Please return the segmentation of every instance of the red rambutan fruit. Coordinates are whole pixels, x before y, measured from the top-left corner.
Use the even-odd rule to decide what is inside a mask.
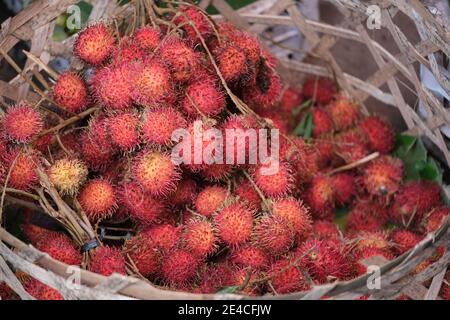
[[[263,270],[267,268],[269,264],[269,258],[265,252],[261,249],[253,245],[248,245],[239,247],[232,251],[230,258],[230,262],[241,267],[249,267],[255,270]]]
[[[182,242],[185,249],[199,258],[203,258],[213,253],[217,248],[217,239],[214,228],[211,223],[206,220],[192,220],[185,225],[182,235]]]
[[[255,245],[261,248],[271,255],[278,256],[283,254],[290,250],[294,243],[295,239],[295,231],[292,225],[285,218],[277,216],[263,216],[257,220],[254,230],[254,235]]]
[[[152,276],[159,272],[160,268],[161,257],[160,254],[153,243],[138,233],[137,235],[132,237],[125,243],[124,250],[124,254],[126,254],[139,271],[139,273],[146,277]]]
[[[30,240],[31,244],[36,245],[42,239],[46,237],[48,233],[54,232],[44,228],[43,228],[34,224],[30,222],[25,222],[27,223],[22,224],[21,228],[25,236]]]
[[[139,118],[134,114],[130,112],[115,114],[108,118],[107,122],[110,136],[112,141],[119,149],[124,150],[131,150],[137,146],[140,142],[139,125]]]
[[[356,193],[355,179],[354,176],[348,173],[337,173],[339,174],[334,174],[331,178],[334,190],[337,203],[342,204],[348,203],[351,199]]]
[[[48,176],[51,182],[61,194],[66,195],[75,195],[86,180],[88,173],[88,169],[86,165],[81,161],[75,158],[72,159],[68,158],[62,158],[54,162],[48,170]]]
[[[260,273],[256,270],[252,270],[247,268],[232,268],[230,273],[224,283],[228,287],[232,286],[238,288],[238,294],[250,296],[256,296],[261,294],[261,291],[258,285],[258,281],[260,277]]]
[[[115,152],[110,144],[111,143],[106,144],[102,142],[103,138],[101,139],[92,139],[90,132],[84,132],[80,139],[81,140],[80,147],[81,154],[84,161],[89,167],[95,171],[106,167],[111,162]]]
[[[336,198],[332,180],[330,177],[323,175],[318,175],[313,178],[309,187],[306,191],[305,196],[305,200],[306,202],[312,210],[313,216],[320,219],[333,219],[334,214],[335,202],[335,198]]]
[[[275,200],[272,205],[272,213],[274,217],[279,217],[286,220],[296,233],[302,234],[311,228],[311,219],[308,208],[300,201],[294,198],[280,198],[282,199]]]
[[[326,105],[331,102],[335,95],[337,91],[335,84],[330,79],[326,78],[316,78],[312,79],[309,79],[304,83],[302,92],[305,99],[310,99],[322,105]]]
[[[419,235],[409,230],[403,229],[395,229],[390,234],[390,238],[393,243],[393,251],[399,255],[404,253],[411,249],[422,240],[422,236]]]
[[[393,129],[390,124],[383,120],[377,116],[369,116],[364,119],[359,126],[367,136],[368,143],[371,150],[381,152],[379,153],[385,154],[389,153],[393,149],[394,145],[394,133]]]
[[[228,44],[215,50],[215,58],[218,64],[219,69],[222,75],[226,82],[231,84],[236,83],[241,80],[245,81],[248,76],[250,71],[249,62],[245,53],[244,50],[240,49],[237,45],[232,44]]]
[[[261,60],[261,45],[258,38],[249,33],[240,31],[236,29],[231,35],[231,39],[234,43],[237,46],[244,51],[248,60],[252,66],[257,67]]]
[[[197,272],[197,270],[200,264],[200,260],[193,254],[181,249],[177,249],[167,254],[166,254],[162,262],[161,271],[161,276],[164,281],[173,286],[183,286],[194,278]]]
[[[181,235],[181,228],[165,223],[152,226],[148,228],[141,232],[142,238],[150,244],[152,244],[157,248],[163,252],[168,252],[176,247],[179,243]]]
[[[144,224],[148,224],[156,222],[160,218],[161,218],[165,210],[164,203],[161,201],[145,193],[141,186],[135,182],[123,182],[118,189],[118,195],[119,203],[125,208],[126,208],[130,216],[136,220]]]
[[[0,300],[8,301],[13,300],[20,300],[18,295],[4,282],[0,282]]]
[[[423,229],[425,233],[429,233],[435,231],[440,228],[445,220],[450,214],[450,208],[448,207],[444,207],[444,206],[432,210],[426,215],[422,221]]]
[[[263,64],[259,71],[256,75],[256,83],[248,86],[244,88],[243,95],[243,100],[253,108],[267,108],[274,105],[279,98],[281,94],[281,82],[278,74],[264,64]]]
[[[219,236],[225,244],[231,247],[235,247],[249,241],[251,237],[253,229],[253,212],[249,209],[238,203],[233,203],[221,209],[219,213],[214,216],[214,222]]]
[[[306,269],[310,276],[319,283],[326,283],[336,280],[345,280],[351,274],[351,268],[349,262],[345,256],[341,253],[339,249],[334,246],[329,242],[325,240],[310,239],[306,241],[298,248],[295,256],[299,261],[300,266]]]
[[[346,130],[350,128],[357,123],[360,117],[360,112],[359,107],[348,99],[344,97],[339,97],[336,101],[332,102],[327,108],[328,113],[330,116],[334,124],[336,130],[341,131]]]
[[[114,188],[110,182],[101,178],[89,180],[80,192],[78,199],[81,206],[90,220],[95,221],[103,220],[103,219],[111,217],[113,213],[117,208],[116,194]]]
[[[63,296],[56,290],[50,287],[35,279],[30,277],[31,278],[27,279],[24,285],[24,289],[32,296],[38,300],[64,300]]]
[[[381,231],[361,231],[351,235],[351,239],[355,242],[355,250],[362,250],[365,248],[373,247],[390,253],[390,248],[391,246],[388,240],[388,237],[386,233]]]
[[[160,49],[160,54],[163,61],[167,62],[170,67],[175,81],[184,82],[188,80],[199,70],[200,66],[198,54],[194,52],[194,50],[182,42],[181,39],[174,37],[167,37],[162,43]]]
[[[197,184],[194,179],[186,178],[181,180],[177,187],[175,191],[170,197],[170,205],[182,207],[180,206],[190,205],[197,196]]]
[[[174,92],[172,78],[169,68],[165,66],[162,62],[156,59],[147,59],[146,61],[136,64],[136,68],[133,81],[134,86],[133,97],[136,102],[147,107],[158,107],[171,102],[173,98]]]
[[[88,27],[79,33],[75,41],[73,50],[75,55],[76,55],[81,59],[86,62],[93,65],[101,65],[109,57],[114,48],[115,40],[111,29],[103,23],[98,23]]]
[[[441,202],[440,192],[441,192],[440,186],[435,182],[423,180],[424,181],[412,181],[402,186],[396,195],[392,210],[391,209],[392,220],[405,226],[408,226],[422,220],[422,217],[433,208],[440,206]]]
[[[136,73],[131,65],[125,63],[120,65],[98,69],[94,74],[91,82],[95,98],[105,109],[120,110],[128,109],[132,105],[133,91],[134,86],[133,83],[133,77],[136,76]]]
[[[347,232],[353,232],[364,231],[375,232],[381,229],[383,225],[387,222],[387,209],[383,207],[376,202],[361,200],[355,203],[355,204],[348,214],[346,228]]]
[[[198,213],[206,217],[210,217],[224,205],[224,203],[228,196],[228,191],[226,188],[219,186],[208,186],[203,189],[198,195],[195,201],[195,208]]]
[[[187,124],[186,120],[182,114],[179,111],[169,107],[164,107],[156,109],[151,109],[146,111],[142,122],[142,134],[145,142],[161,145],[168,145],[172,143],[171,137],[173,132],[178,129],[186,128]]]
[[[219,89],[215,80],[211,77],[206,77],[199,81],[195,81],[189,84],[188,85],[185,90],[185,97],[182,99],[181,104],[182,108],[191,116],[199,116],[199,113],[208,116],[214,116],[220,113],[224,109],[226,102],[223,92]]]
[[[300,92],[294,88],[292,87],[287,87],[282,93],[282,94],[279,105],[281,110],[285,112],[290,114],[293,110],[301,105],[302,101],[302,96]]]
[[[212,22],[208,19],[207,15],[197,8],[192,6],[181,6],[174,21],[176,25],[181,27],[186,34],[188,41],[194,45],[201,42],[197,32],[199,32],[201,36],[205,41],[212,35],[213,31],[213,27]],[[195,25],[195,30],[194,27],[192,25]]]
[[[352,163],[363,158],[369,154],[366,142],[360,131],[356,130],[350,130],[340,134],[336,136],[335,153],[341,157],[346,163]]]
[[[158,46],[160,42],[161,38],[161,32],[158,30],[152,27],[147,26],[143,26],[135,31],[132,37],[133,42],[141,48],[146,50],[151,51],[155,50]]]
[[[112,52],[111,57],[111,65],[119,65],[125,63],[131,63],[135,61],[139,61],[143,60],[146,54],[145,50],[140,47],[136,42],[131,40],[129,37],[125,36],[126,37],[121,38],[118,44]]]
[[[294,179],[292,173],[291,168],[287,162],[278,161],[278,168],[277,172],[273,173],[273,169],[274,161],[276,162],[276,160],[270,160],[269,164],[260,164],[255,167],[252,172],[252,177],[255,183],[262,192],[269,197],[279,197],[287,195],[292,190],[293,184]]]
[[[176,188],[178,182],[181,177],[179,167],[172,163],[171,157],[168,155],[158,151],[149,150],[145,150],[134,159],[133,169],[133,173],[136,180],[144,189],[145,191],[154,196],[159,196],[166,195]]]
[[[5,170],[10,171],[9,175],[8,186],[13,188],[22,190],[27,191],[38,183],[38,176],[36,171],[40,161],[37,155],[34,151],[23,151],[18,148],[14,148],[9,152],[5,161]]]
[[[251,183],[246,179],[240,179],[236,185],[235,190],[235,194],[239,197],[239,201],[244,201],[248,207],[258,212],[261,208],[261,199],[259,195]]]
[[[391,195],[398,191],[403,177],[403,163],[400,159],[389,156],[383,156],[374,160],[367,165],[364,171],[363,181],[367,190],[371,195],[378,196]]]
[[[198,289],[201,293],[215,293],[224,287],[228,285],[229,279],[232,277],[233,267],[226,263],[219,263],[217,264],[212,264],[204,265],[201,269],[198,274],[198,280],[199,284]]]
[[[337,226],[334,222],[329,221],[325,220],[318,220],[313,223],[312,228],[312,236],[319,239],[325,239],[340,238],[341,235]]]
[[[368,247],[361,250],[360,250],[355,253],[352,258],[355,260],[354,267],[357,275],[361,276],[367,273],[367,267],[368,267],[364,262],[364,260],[377,256],[382,257],[388,260],[390,260],[394,259],[394,256],[390,253],[380,249],[373,247]]]
[[[268,277],[270,278],[270,282],[276,294],[283,294],[309,290],[310,286],[308,283],[306,278],[300,269],[297,265],[297,261],[291,257],[289,258],[284,258],[275,262],[270,266],[270,270],[268,272]]]
[[[318,108],[314,108],[312,112],[313,122],[313,137],[319,137],[323,135],[324,134],[331,133],[333,130],[333,123],[330,117],[325,109],[320,107]]]
[[[18,143],[28,143],[42,131],[43,123],[42,117],[38,111],[26,102],[22,102],[8,108],[2,120],[2,124],[4,128],[7,137],[10,141]]]
[[[223,180],[230,176],[231,172],[232,172],[233,168],[231,165],[215,163],[207,165],[206,165],[201,169],[200,174],[205,180],[212,182],[218,182]]]
[[[56,103],[60,106],[65,110],[73,113],[77,113],[86,109],[89,103],[89,99],[87,86],[83,79],[76,73],[71,71],[67,71],[59,76],[53,88],[53,97]]]
[[[92,272],[106,276],[110,276],[114,273],[125,275],[127,274],[126,269],[126,265],[125,260],[120,250],[116,248],[107,246],[103,246],[98,248],[93,252],[92,257],[90,261],[89,270]]]
[[[44,252],[48,254],[53,258],[68,265],[81,265],[81,254],[70,239],[65,235],[60,233],[52,232],[46,234],[36,245],[37,249]]]

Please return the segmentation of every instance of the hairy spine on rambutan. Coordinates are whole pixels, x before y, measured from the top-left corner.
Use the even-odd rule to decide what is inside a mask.
[[[57,189],[61,194],[66,195],[73,195],[77,194],[79,189],[83,184],[86,180],[88,173],[88,169],[86,165],[81,161],[75,158],[63,158],[55,161],[48,170],[48,174],[50,181]]]
[[[115,273],[126,275],[126,263],[124,258],[120,250],[114,247],[102,246],[94,251],[91,258],[89,266],[89,270],[95,273],[100,274],[105,276],[109,276]]]
[[[82,208],[90,220],[97,221],[111,217],[114,212],[117,208],[117,204],[116,193],[112,184],[108,181],[102,178],[99,178],[88,181],[81,191],[78,197],[78,200]]]
[[[145,111],[141,125],[142,136],[144,141],[152,144],[161,145],[170,145],[172,142],[172,133],[178,129],[183,129],[187,127],[187,122],[183,115],[176,109],[169,107],[163,107],[155,109],[150,109]]]
[[[137,115],[131,112],[124,112],[110,116],[107,120],[108,131],[112,141],[119,149],[127,151],[132,150],[137,147],[140,142],[139,123],[139,119]]]
[[[201,220],[192,220],[185,225],[182,235],[182,242],[185,249],[192,253],[199,258],[203,258],[215,252],[218,247],[217,242],[216,232],[212,224],[206,220],[199,219]]]
[[[5,161],[5,168],[8,173],[9,170],[9,175],[8,186],[13,188],[22,190],[26,191],[28,190],[37,184],[39,180],[37,172],[37,169],[40,164],[40,160],[38,156],[35,151],[31,150],[27,151],[23,151],[18,148],[14,148],[8,152]]]
[[[259,109],[260,108],[268,108],[274,105],[278,100],[281,94],[281,82],[279,77],[273,69],[269,67],[266,63],[263,63],[256,74],[256,80],[254,84],[251,84],[244,88],[243,95],[243,100],[253,108]]]
[[[253,231],[253,211],[238,203],[232,203],[219,211],[219,213],[214,216],[214,223],[217,229],[218,234],[222,241],[228,246],[235,247],[249,241]]]
[[[361,231],[350,235],[351,239],[355,244],[355,250],[362,250],[365,248],[374,247],[385,251],[390,253],[390,244],[388,240],[388,236],[386,232],[382,231]]]
[[[445,220],[450,214],[450,208],[445,206],[443,206],[431,210],[430,212],[425,215],[421,223],[423,225],[421,226],[425,233],[429,233],[435,231],[440,228],[443,224]]]
[[[235,194],[239,197],[239,201],[244,201],[248,207],[258,212],[261,208],[261,198],[258,193],[255,189],[251,182],[246,179],[242,178],[244,179],[239,180],[235,188]]]
[[[199,259],[189,252],[181,249],[176,249],[165,255],[162,262],[161,271],[161,277],[163,281],[174,287],[179,287],[184,285],[193,279],[195,276],[200,263]]]
[[[86,62],[93,65],[99,65],[105,62],[109,57],[114,48],[115,40],[111,29],[103,23],[98,23],[88,27],[79,33],[75,41],[73,50],[75,55],[76,55],[81,59]]]
[[[183,5],[179,7],[179,11],[176,16],[174,20],[175,24],[183,29],[189,42],[193,45],[200,44],[201,41],[197,32],[199,33],[202,38],[206,41],[213,33],[213,26],[212,21],[210,21],[206,13],[202,12],[200,9],[193,6],[183,6]]]
[[[157,248],[162,252],[168,252],[178,246],[180,241],[181,235],[181,228],[174,226],[170,224],[165,223],[161,224],[154,225],[145,229],[141,233],[142,238],[150,244],[154,245]]]
[[[322,105],[326,105],[331,102],[335,95],[337,90],[335,85],[330,79],[324,78],[313,78],[309,79],[304,83],[302,93],[305,99],[309,99]]]
[[[372,247],[368,247],[353,253],[352,259],[356,262],[354,264],[355,270],[357,275],[363,275],[367,273],[367,269],[368,265],[366,264],[364,260],[377,256],[382,257],[387,260],[391,260],[395,257],[390,253],[380,249]]]
[[[64,300],[63,296],[55,289],[52,288],[44,284],[36,279],[30,277],[25,281],[24,288],[28,293],[36,299],[39,300],[50,300],[48,301],[57,300]]]
[[[336,130],[340,131],[349,129],[350,128],[357,123],[360,117],[360,111],[358,106],[352,102],[347,98],[343,97],[339,97],[339,98],[328,106],[327,110],[334,124]]]
[[[380,204],[376,202],[362,199],[357,202],[354,205],[351,209],[347,217],[346,231],[352,233],[361,231],[365,231],[374,232],[380,230],[387,221],[388,215],[388,209],[384,207]]]
[[[170,204],[174,206],[183,207],[181,206],[189,205],[196,199],[198,191],[198,187],[196,181],[192,179],[188,178],[183,178],[178,185],[177,189],[170,195]]]
[[[160,42],[161,38],[161,32],[155,28],[147,26],[143,26],[135,31],[132,37],[133,42],[141,48],[146,50],[151,51],[155,50],[158,46]]]
[[[391,232],[390,238],[393,243],[393,251],[398,254],[402,254],[411,249],[416,245],[422,240],[421,236],[409,230],[403,229],[396,229]]]
[[[225,81],[230,84],[235,84],[241,81],[245,83],[251,71],[250,65],[245,52],[236,45],[232,44],[226,44],[221,47],[216,48],[214,54],[220,71]]]
[[[278,216],[273,216],[265,215],[257,219],[254,230],[254,241],[255,245],[261,248],[271,255],[275,256],[279,256],[290,250],[294,243],[295,239],[295,232],[293,225],[289,224],[287,220]]]
[[[390,124],[383,120],[377,116],[370,116],[365,118],[359,126],[363,131],[367,137],[369,146],[373,151],[377,151],[383,154],[387,154],[393,149],[394,145],[394,133],[393,129]]]
[[[125,37],[121,38],[118,44],[112,52],[111,57],[111,65],[119,65],[123,63],[131,63],[137,61],[142,61],[146,55],[145,51],[133,41],[129,37]]]
[[[263,270],[268,268],[269,262],[269,258],[267,254],[263,250],[259,248],[254,245],[248,245],[239,247],[232,251],[230,258],[231,262],[241,267],[249,267],[255,270]]]
[[[344,132],[343,132],[336,136],[335,147],[335,153],[343,159],[347,163],[352,163],[357,161],[363,158],[369,154],[367,143],[359,130],[354,129]]]
[[[333,124],[332,120],[324,108],[316,108],[312,111],[313,125],[313,136],[317,138],[325,134],[331,133],[333,130]]]
[[[333,187],[337,203],[342,205],[350,201],[352,197],[356,194],[355,178],[351,174],[347,173],[337,173],[331,177],[331,180]]]
[[[39,134],[43,127],[43,122],[42,117],[38,111],[26,102],[22,102],[18,104],[9,107],[5,113],[2,120],[2,125],[5,131],[7,137],[10,141],[18,143],[28,143]]]
[[[330,220],[333,219],[333,215],[335,206],[335,193],[332,182],[331,178],[327,176],[323,175],[316,175],[313,179],[309,187],[306,191],[305,200],[309,206],[312,210],[313,216],[317,218]]]
[[[278,217],[285,219],[288,224],[293,228],[296,233],[302,234],[309,230],[311,226],[311,219],[310,215],[309,210],[302,202],[294,198],[281,198],[273,201],[272,206],[272,212],[273,216]]]
[[[280,100],[279,105],[282,111],[290,115],[293,110],[301,105],[302,101],[302,97],[301,92],[296,89],[292,87],[288,87],[283,90],[282,93]]]
[[[127,240],[124,246],[124,253],[128,256],[132,263],[144,277],[149,277],[154,275],[158,273],[160,269],[161,255],[156,248],[154,244],[139,233]]]
[[[255,183],[262,192],[266,195],[270,197],[279,197],[284,196],[290,193],[293,187],[294,178],[292,174],[291,168],[287,162],[278,162],[278,171],[272,174],[268,174],[269,171],[274,163],[275,159],[272,160],[270,160],[269,165],[260,164],[255,167],[252,172],[252,177]]]
[[[51,233],[47,233],[36,245],[37,249],[44,252],[48,253],[51,257],[59,261],[69,265],[77,265],[77,266],[81,264],[81,254],[69,238],[65,235],[60,233],[53,232]]]
[[[215,213],[224,205],[224,203],[228,196],[228,190],[223,187],[214,185],[216,186],[209,186],[204,188],[198,195],[194,202],[196,211],[201,215],[208,217],[212,216]]]
[[[309,290],[310,286],[308,283],[307,279],[298,265],[298,261],[296,261],[295,257],[287,257],[279,260],[275,262],[271,265],[269,270],[267,274],[270,279],[270,283],[275,291],[274,294],[284,294],[289,293]]]
[[[391,195],[398,191],[403,177],[403,163],[400,159],[389,156],[383,156],[374,160],[368,164],[364,171],[363,181],[366,188],[369,193],[375,196],[380,196]]]
[[[89,98],[87,86],[83,79],[76,73],[72,71],[67,71],[60,75],[57,80],[53,88],[53,97],[56,103],[60,106],[65,110],[73,113],[77,113],[83,111],[88,106],[89,102]]]

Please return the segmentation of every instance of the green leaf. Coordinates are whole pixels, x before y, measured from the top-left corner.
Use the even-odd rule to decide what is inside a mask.
[[[349,210],[348,208],[344,206],[345,207],[340,207],[335,210],[335,222],[341,231],[345,231],[347,222],[347,218]]]
[[[313,124],[313,117],[311,112],[308,112],[296,128],[294,129],[293,134],[297,136],[302,136],[306,138],[310,138],[312,136]]]
[[[292,110],[292,115],[295,117],[297,117],[301,112],[302,111],[310,107],[312,103],[312,100],[307,100],[304,102],[299,106]]]
[[[232,293],[236,293],[239,288],[239,286],[228,286],[230,287],[225,287],[221,289],[218,291],[216,292],[221,294]]]
[[[443,174],[442,170],[439,165],[434,159],[430,158],[429,158],[425,165],[420,171],[420,175],[422,179],[424,179],[434,181],[439,184],[442,184],[442,174]]]

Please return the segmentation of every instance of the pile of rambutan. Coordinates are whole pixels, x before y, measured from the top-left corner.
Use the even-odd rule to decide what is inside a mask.
[[[143,26],[118,38],[117,30],[103,22],[92,24],[78,34],[72,53],[84,64],[84,70],[69,70],[59,76],[50,92],[63,125],[51,126],[45,108],[22,101],[5,111],[1,121],[1,180],[11,189],[32,193],[45,175],[69,206],[81,212],[98,233],[98,247],[89,251],[89,261],[83,264],[81,250],[67,233],[46,231],[27,218],[22,228],[34,246],[64,263],[81,266],[106,276],[116,273],[143,277],[167,289],[212,294],[230,286],[237,293],[249,295],[281,294],[308,290],[317,285],[356,278],[366,272],[365,260],[376,255],[388,261],[406,253],[428,233],[438,229],[450,214],[441,197],[439,184],[429,181],[405,181],[403,161],[390,154],[394,147],[394,130],[386,120],[376,115],[365,116],[356,101],[346,96],[330,79],[310,78],[300,89],[283,84],[276,70],[277,62],[256,37],[227,23],[216,24],[195,6],[178,7],[180,13],[169,20],[180,27],[168,33],[166,26]],[[177,128],[194,133],[193,123],[201,119],[205,128],[228,129],[280,129],[280,157],[277,172],[266,175],[267,163],[205,163],[187,165],[174,162],[171,156],[175,145],[172,135]],[[29,280],[24,287],[38,298],[62,298],[38,281]],[[306,117],[312,119],[313,129],[309,135],[296,136],[294,128]],[[58,136],[48,142],[45,149],[34,147],[39,138],[55,131]],[[128,237],[104,235],[110,225],[128,231]],[[347,208],[346,223],[336,224],[336,211]],[[235,147],[249,149],[249,144],[235,141]],[[215,143],[205,140],[203,153]],[[88,80],[84,76],[88,68],[92,75]]]

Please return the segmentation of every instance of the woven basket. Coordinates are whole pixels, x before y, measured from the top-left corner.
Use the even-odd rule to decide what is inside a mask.
[[[437,156],[450,167],[450,152],[441,128],[450,124],[450,112],[420,80],[419,65],[426,67],[445,91],[450,94],[450,84],[439,61],[450,58],[450,34],[448,18],[431,4],[427,6],[417,0],[377,0],[370,3],[379,5],[382,29],[375,32],[383,32],[393,39],[395,46],[389,50],[375,40],[366,27],[367,13],[367,2],[359,0],[342,0],[330,1],[335,11],[344,17],[343,22],[337,25],[306,19],[295,2],[288,0],[260,0],[235,11],[225,0],[201,0],[199,6],[203,8],[212,5],[220,12],[212,18],[219,20],[225,19],[245,30],[262,35],[261,39],[279,56],[281,74],[285,81],[296,85],[306,74],[334,78],[342,90],[359,102],[364,110],[379,111],[383,105],[398,111],[406,125],[406,132],[426,137]],[[116,275],[105,277],[81,269],[80,275],[81,285],[74,287],[66,280],[70,275],[66,271],[68,266],[54,259],[17,239],[0,227],[0,281],[4,281],[23,299],[33,299],[25,290],[9,266],[21,271],[56,289],[67,299],[245,299],[249,297],[232,294],[221,294],[209,295],[167,291],[142,280]],[[79,0],[36,0],[25,9],[2,24],[0,38],[0,59],[5,59],[19,74],[8,83],[0,81],[1,100],[18,101],[24,99],[37,103],[45,98],[45,93],[29,80],[33,77],[39,77],[39,71],[53,72],[46,65],[56,56],[67,57],[74,69],[81,68],[71,54],[74,35],[61,42],[55,42],[52,37],[57,17]],[[391,299],[403,294],[413,299],[436,299],[450,260],[450,222],[448,218],[440,229],[426,237],[414,249],[381,266],[381,289],[371,291],[366,284],[369,275],[346,282],[340,282],[314,287],[311,291],[277,296],[263,296],[258,299],[318,299],[324,296],[339,299],[351,299],[366,295],[376,299]],[[365,79],[360,79],[351,65],[341,66],[338,57],[332,53],[333,46],[341,40],[355,42],[365,48],[377,69]],[[93,9],[88,20],[132,21],[137,11],[146,10],[152,1],[132,1],[124,6],[119,6],[116,1],[92,0]],[[280,40],[298,33],[302,35],[310,47],[303,60],[289,59],[288,50],[276,45],[266,34],[267,29],[279,25],[292,27],[285,34],[277,35]],[[77,215],[62,200],[45,177],[41,175],[43,190],[57,205],[57,210],[53,209],[53,214],[69,218]],[[23,69],[7,54],[22,40],[32,43]],[[417,274],[411,275],[416,266],[429,257],[439,245],[446,248],[445,254],[436,262]],[[401,86],[405,81],[411,86],[427,114],[426,118],[419,115],[416,109]],[[416,44],[408,40],[412,32],[420,37]],[[44,207],[49,206],[37,196],[37,202]],[[398,15],[407,23],[397,24]],[[9,199],[3,192],[2,203]],[[427,287],[422,284],[427,281],[432,283]],[[448,195],[450,189],[444,186]]]

